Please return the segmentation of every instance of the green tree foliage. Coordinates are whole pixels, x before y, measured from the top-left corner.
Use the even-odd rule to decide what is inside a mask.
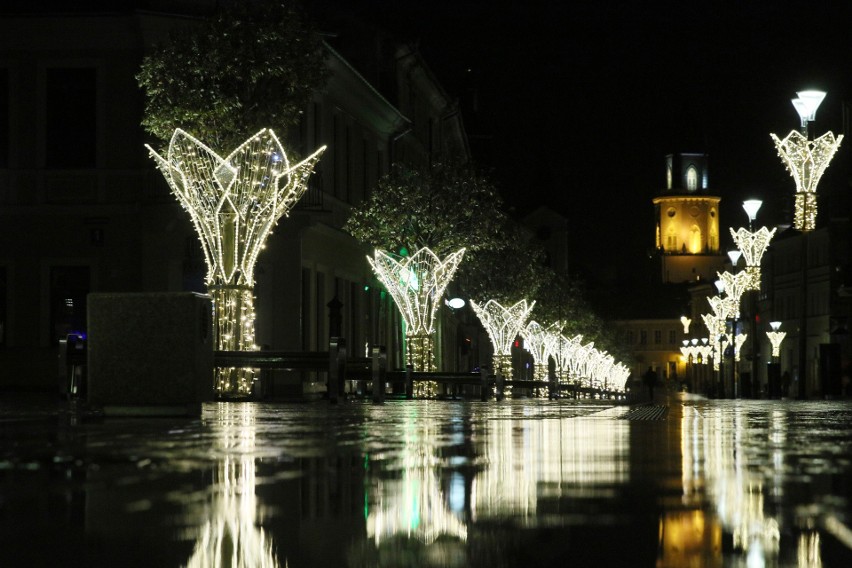
[[[564,335],[569,338],[581,333],[585,343],[591,341],[597,349],[608,352],[619,362],[629,364],[632,359],[631,353],[622,345],[613,327],[600,317],[585,298],[583,286],[580,281],[556,274],[548,269],[542,276],[536,306],[533,313],[533,319],[544,325],[562,322]]]
[[[397,163],[387,175],[380,179],[369,198],[354,208],[344,228],[365,245],[395,252],[404,247],[411,251],[427,246],[441,258],[461,248],[466,248],[464,263],[472,262],[480,252],[494,247],[505,218],[500,208],[501,201],[493,183],[470,164],[441,163],[425,168],[419,168]]]
[[[217,151],[229,152],[261,128],[270,127],[282,133],[297,124],[313,93],[324,85],[328,74],[324,61],[325,50],[320,37],[312,29],[302,12],[292,0],[241,0],[230,2],[207,18],[173,31],[168,40],[157,46],[144,59],[136,79],[147,95],[142,126],[163,144],[167,144],[175,128],[179,127],[189,132]]]
[[[503,226],[490,247],[479,252],[473,261],[461,265],[457,278],[458,284],[465,294],[479,302],[483,303],[493,299],[505,305],[510,305],[523,299],[531,301],[536,299],[542,283],[545,255],[543,248],[526,230],[517,223],[507,218],[503,221]]]

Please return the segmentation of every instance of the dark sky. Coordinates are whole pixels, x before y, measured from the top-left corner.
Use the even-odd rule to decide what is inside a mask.
[[[470,0],[391,1],[374,0],[359,4],[367,14],[420,40],[421,51],[447,89],[467,102],[475,92],[479,112],[464,117],[478,161],[494,167],[507,202],[521,212],[546,203],[568,216],[572,227],[572,243],[578,268],[603,258],[630,270],[624,259],[638,257],[653,243],[651,198],[664,186],[663,156],[672,152],[707,152],[710,156],[710,189],[723,198],[722,229],[747,221],[739,205],[744,197],[764,199],[763,222],[789,222],[794,185],[777,156],[769,132],[784,135],[799,124],[790,100],[798,89],[817,88],[829,92],[817,115],[816,131],[842,131],[842,102],[852,100],[852,7],[829,6],[849,3],[800,2],[797,7],[779,7],[780,2],[736,2],[737,8],[721,8],[714,2],[557,1],[477,2]],[[843,147],[820,185],[821,211],[827,211],[832,199],[844,200],[850,148]]]

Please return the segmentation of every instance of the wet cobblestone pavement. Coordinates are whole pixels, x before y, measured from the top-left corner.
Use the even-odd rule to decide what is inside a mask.
[[[0,566],[321,566],[325,567],[410,566],[852,566],[852,402],[667,400],[650,407],[611,406],[601,402],[520,400],[497,402],[421,401],[341,404],[212,403],[205,406],[200,419],[86,419],[66,404],[17,395],[0,400]]]

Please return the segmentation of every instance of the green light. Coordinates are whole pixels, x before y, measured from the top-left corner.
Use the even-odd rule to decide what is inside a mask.
[[[403,247],[400,248],[399,252],[400,256],[405,257],[409,256],[409,252],[407,248],[403,246]]]
[[[365,285],[364,287],[364,291],[367,292],[370,290],[370,286],[369,285]]]

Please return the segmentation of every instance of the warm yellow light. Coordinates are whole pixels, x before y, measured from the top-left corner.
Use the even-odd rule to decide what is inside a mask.
[[[792,130],[782,141],[775,134],[771,134],[779,155],[796,183],[796,209],[794,219],[794,228],[801,231],[814,230],[817,211],[815,194],[818,183],[840,145],[843,138],[842,134],[836,137],[831,131],[810,142],[800,131]]]
[[[272,129],[262,129],[224,158],[183,130],[177,129],[173,134],[165,157],[146,146],[169,185],[172,192],[190,216],[201,242],[207,266],[206,283],[213,299],[217,350],[255,350],[254,337],[253,273],[258,255],[276,222],[290,210],[307,188],[307,181],[325,147],[319,149],[306,159],[291,166],[281,143]],[[245,395],[251,392],[252,370],[218,370],[213,382],[220,395]],[[241,314],[245,314],[244,325],[240,325]]]
[[[730,228],[731,235],[737,247],[742,253],[746,263],[745,273],[749,276],[746,284],[746,290],[760,290],[760,264],[763,256],[768,246],[776,231],[776,227],[770,230],[765,227],[762,227],[754,232],[741,228],[736,231]]]
[[[406,325],[407,348],[407,360],[414,370],[428,372],[435,371],[433,341],[434,323],[445,289],[452,279],[464,255],[465,248],[452,253],[442,260],[428,248],[424,247],[407,257],[396,258],[385,251],[376,249],[372,258],[368,256],[368,261],[377,277],[391,295]],[[437,384],[421,381],[416,384],[415,396],[430,397],[436,393]]]

